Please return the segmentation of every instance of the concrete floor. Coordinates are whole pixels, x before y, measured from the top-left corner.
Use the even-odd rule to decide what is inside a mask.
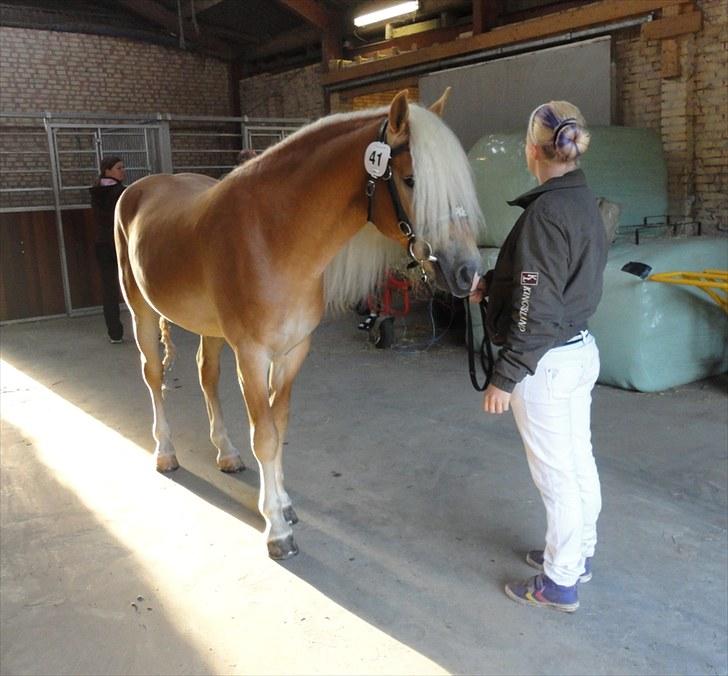
[[[286,464],[287,486],[302,522],[294,529],[301,554],[281,564],[267,560],[256,503],[257,469],[247,445],[247,426],[228,351],[221,389],[229,430],[243,449],[249,469],[233,477],[216,471],[194,365],[195,337],[175,329],[179,357],[169,380],[168,412],[182,469],[167,477],[154,472],[151,457],[151,411],[133,343],[109,345],[99,316],[10,325],[2,329],[2,605],[0,633],[2,674],[428,674],[727,674],[727,377],[719,377],[655,395],[598,387],[595,392],[593,433],[605,498],[593,581],[581,588],[581,609],[573,615],[519,606],[503,595],[503,583],[532,573],[523,560],[524,551],[542,544],[545,518],[511,416],[485,417],[467,379],[465,351],[450,338],[428,353],[373,349],[352,316],[322,324],[295,388]],[[410,320],[409,337],[422,338],[423,324]]]

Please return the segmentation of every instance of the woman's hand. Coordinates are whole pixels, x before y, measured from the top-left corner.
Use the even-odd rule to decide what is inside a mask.
[[[485,391],[483,407],[484,412],[494,414],[501,414],[508,411],[510,402],[511,394],[498,388],[493,385],[489,385]]]
[[[471,292],[469,297],[469,301],[476,304],[481,302],[483,298],[487,296],[487,286],[485,276],[478,278],[477,282]]]

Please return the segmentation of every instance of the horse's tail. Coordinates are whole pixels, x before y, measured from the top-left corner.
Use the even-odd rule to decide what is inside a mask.
[[[171,337],[170,324],[164,317],[160,317],[159,323],[160,333],[160,341],[164,347],[164,353],[162,363],[165,370],[167,370],[171,368],[176,358],[176,349]]]

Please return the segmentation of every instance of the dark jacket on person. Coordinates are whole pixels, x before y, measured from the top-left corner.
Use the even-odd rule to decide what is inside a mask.
[[[581,331],[587,329],[587,321],[594,313],[600,300],[608,245],[605,230],[595,197],[587,185],[583,172],[577,169],[559,177],[552,178],[508,203],[525,208],[500,250],[495,269],[489,273],[487,324],[493,343],[503,346],[495,363],[491,384],[509,393],[527,374],[533,374],[541,357],[550,349],[562,345]]]
[[[114,234],[113,236],[115,206],[125,187],[121,182],[117,181],[112,185],[93,185],[89,190],[91,197],[91,205],[94,212],[96,223],[96,244],[114,244]]]

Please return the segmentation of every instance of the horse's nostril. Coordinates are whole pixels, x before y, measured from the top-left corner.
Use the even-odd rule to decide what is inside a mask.
[[[472,284],[473,279],[476,273],[476,266],[471,264],[463,264],[457,271],[456,276],[456,280],[460,288],[469,290]]]

